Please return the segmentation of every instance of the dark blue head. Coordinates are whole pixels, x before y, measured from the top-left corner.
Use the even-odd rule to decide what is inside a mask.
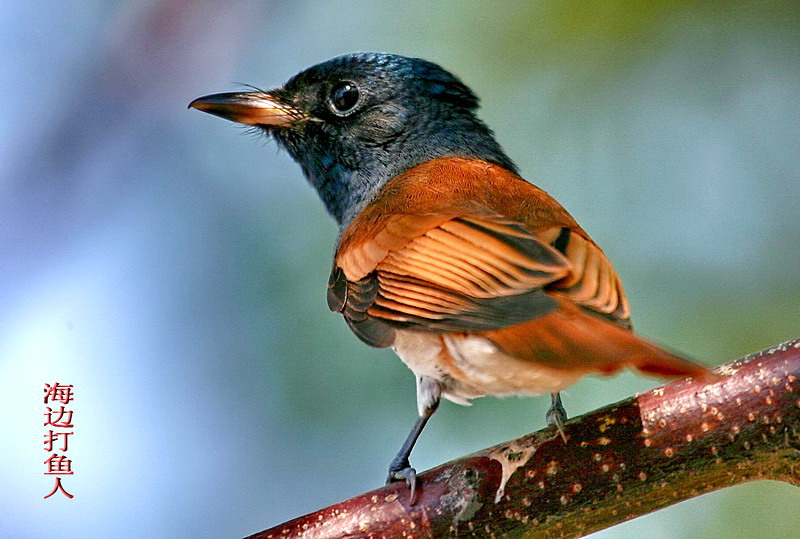
[[[378,53],[353,53],[337,57],[312,67],[291,78],[283,87],[266,92],[223,94],[201,98],[192,103],[195,108],[264,129],[277,140],[301,166],[310,183],[316,188],[330,213],[344,226],[371,200],[388,180],[407,169],[435,158],[447,156],[462,156],[480,158],[516,172],[516,167],[500,148],[487,126],[475,116],[479,99],[457,78],[437,65],[421,59]]]

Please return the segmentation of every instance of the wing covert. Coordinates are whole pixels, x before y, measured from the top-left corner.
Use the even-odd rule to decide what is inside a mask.
[[[496,215],[488,214],[479,216],[421,216],[416,225],[410,215],[388,216],[381,230],[365,241],[355,242],[353,248],[339,252],[329,285],[329,307],[343,313],[350,324],[363,322],[368,318],[400,327],[420,325],[430,330],[444,332],[476,331],[500,328],[544,315],[557,307],[557,303],[542,291],[544,287],[565,277],[570,271],[569,261],[559,251],[544,243],[518,223]],[[347,281],[347,269],[364,276],[355,281]],[[403,234],[414,236],[402,241]]]

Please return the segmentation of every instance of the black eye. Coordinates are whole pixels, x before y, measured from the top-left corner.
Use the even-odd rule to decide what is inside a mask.
[[[359,89],[353,82],[344,81],[334,85],[330,92],[329,103],[331,108],[334,113],[338,115],[346,115],[353,111],[358,104],[361,96]]]

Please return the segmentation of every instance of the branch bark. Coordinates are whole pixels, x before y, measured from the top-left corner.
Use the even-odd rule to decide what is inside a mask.
[[[421,474],[415,506],[409,505],[409,492],[405,483],[394,483],[253,535],[250,538],[417,537],[465,535],[556,536],[578,537],[708,492],[749,481],[777,479],[800,487],[800,338],[718,367],[719,381],[706,385],[689,379],[679,380],[566,422],[567,445],[549,428],[456,460]]]

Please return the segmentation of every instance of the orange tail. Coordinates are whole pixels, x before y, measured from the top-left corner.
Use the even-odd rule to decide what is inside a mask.
[[[611,322],[586,312],[570,302],[559,298],[560,309],[540,318],[501,329],[481,333],[509,355],[545,365],[557,370],[611,374],[625,367],[634,368],[642,372],[667,377],[690,376],[711,381],[714,376],[707,368],[666,351]]]

